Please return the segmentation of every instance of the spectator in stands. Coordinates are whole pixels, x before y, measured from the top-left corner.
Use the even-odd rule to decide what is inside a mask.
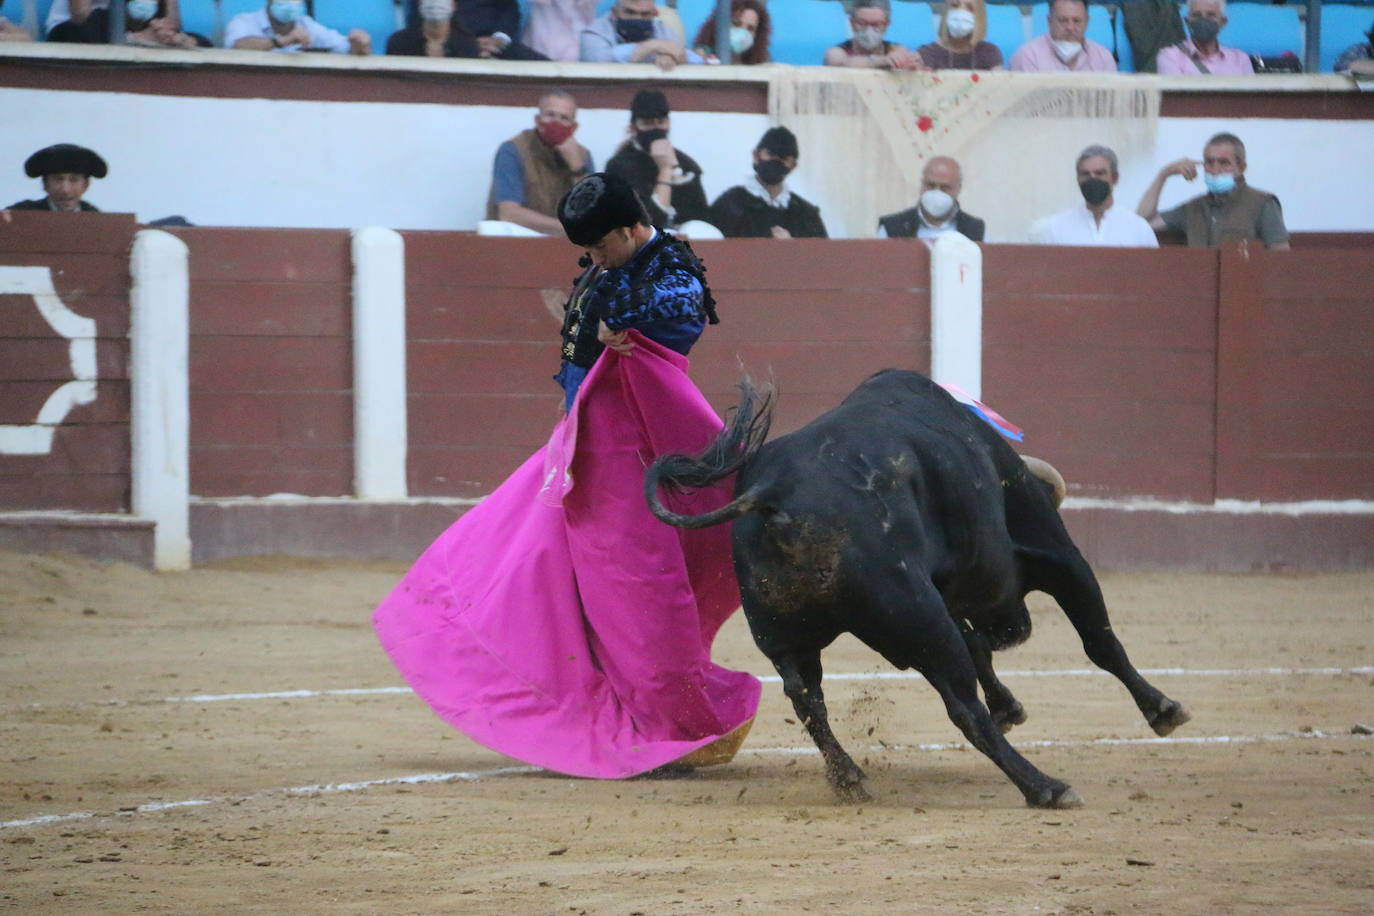
[[[502,143],[496,154],[486,219],[498,219],[546,234],[560,234],[563,227],[556,216],[558,202],[575,183],[594,170],[592,154],[575,139],[577,108],[573,95],[561,89],[550,89],[540,97],[533,127]]]
[[[47,17],[47,41],[66,43],[107,43],[109,39],[108,10],[109,0],[54,0]]]
[[[1339,73],[1346,72],[1356,75],[1374,75],[1374,25],[1367,34],[1368,41],[1364,43],[1357,43],[1344,50],[1334,63],[1333,70]]]
[[[322,25],[308,15],[305,0],[268,0],[263,8],[234,16],[226,26],[223,44],[224,48],[289,52],[317,51],[366,55],[371,54],[371,38],[363,29],[353,29],[346,36]]]
[[[771,20],[766,6],[759,0],[731,0],[731,26],[729,36],[732,64],[752,65],[770,62],[769,44],[771,35]],[[709,61],[716,62],[716,19],[713,12],[701,26],[693,43],[696,52]]]
[[[529,0],[528,19],[523,39],[527,45],[552,60],[567,61],[578,61],[580,57],[580,34],[592,21],[595,16],[596,0]]]
[[[890,22],[890,7],[887,0],[855,0],[850,13],[851,38],[826,50],[823,61],[825,65],[899,70],[924,69],[919,57],[898,43],[886,41],[885,34]]]
[[[1118,158],[1112,149],[1099,145],[1091,145],[1082,151],[1076,162],[1077,182],[1086,206],[1077,206],[1048,218],[1037,224],[1032,233],[1035,241],[1045,244],[1084,246],[1159,247],[1154,230],[1144,219],[1126,207],[1115,207],[1114,191],[1119,179]]]
[[[388,55],[474,58],[512,60],[545,60],[545,56],[510,36],[519,32],[520,14],[515,0],[457,0],[418,0],[418,23],[389,35],[385,50]]]
[[[1156,59],[1157,72],[1162,75],[1253,75],[1253,66],[1249,56],[1242,50],[1221,45],[1217,37],[1228,21],[1226,14],[1226,0],[1189,0],[1186,24],[1190,39],[1160,50]]]
[[[1246,154],[1243,142],[1233,134],[1219,133],[1205,144],[1202,162],[1186,158],[1164,166],[1144,194],[1136,211],[1156,229],[1169,229],[1185,233],[1188,247],[1215,247],[1223,241],[1262,240],[1268,249],[1289,249],[1289,234],[1284,223],[1279,199],[1271,193],[1252,188],[1245,182]],[[1157,208],[1164,182],[1172,175],[1182,175],[1188,182],[1197,178],[1197,165],[1202,165],[1207,193],[1161,213]]]
[[[659,90],[639,90],[633,99],[630,111],[629,137],[607,163],[606,171],[627,180],[645,204],[655,228],[674,227],[692,220],[709,220],[707,203],[701,180],[701,168],[692,157],[674,147],[669,139],[670,111],[666,96]]]
[[[959,207],[958,198],[962,188],[962,171],[957,161],[948,156],[936,156],[927,163],[922,174],[922,193],[917,206],[880,218],[876,236],[882,238],[914,237],[921,238],[933,238],[950,231],[957,232],[976,242],[984,240],[985,222],[966,213]]]
[[[658,17],[658,11],[653,0],[618,0],[606,14],[595,19],[582,31],[580,41],[580,60],[589,62],[654,63],[666,72],[680,64],[705,62],[701,56],[687,48]]]
[[[203,47],[213,47],[211,41],[205,36],[182,32],[179,26],[179,13],[176,0],[126,0],[126,40],[128,44],[146,47],[162,47],[184,49]]]
[[[108,172],[106,162],[92,150],[78,145],[63,143],[44,148],[29,156],[24,165],[25,174],[31,178],[41,178],[45,196],[39,199],[18,201],[7,209],[15,210],[66,212],[98,212],[96,207],[81,199],[90,186],[90,177],[103,178]]]
[[[1012,71],[1039,72],[1115,72],[1118,66],[1110,51],[1101,44],[1087,39],[1085,35],[1089,16],[1086,0],[1052,0],[1048,13],[1048,33],[1037,37],[1026,43],[1013,54],[1009,67]]]
[[[139,46],[181,48],[210,47],[211,43],[207,37],[182,32],[180,28],[179,0],[125,0],[126,42]],[[47,40],[52,42],[105,44],[110,42],[109,0],[55,0],[48,17],[50,25]]]
[[[2,15],[0,15],[0,41],[32,41],[34,36],[25,29],[18,25],[10,21]]]
[[[937,33],[937,40],[922,46],[917,52],[928,69],[999,70],[1003,65],[1003,54],[997,46],[983,39],[987,32],[985,0],[947,0]]]
[[[766,131],[753,152],[754,177],[745,184],[728,189],[712,204],[709,219],[727,238],[737,237],[778,238],[809,237],[824,238],[828,236],[818,208],[787,188],[786,177],[796,167],[799,151],[795,135],[785,127],[773,127]]]

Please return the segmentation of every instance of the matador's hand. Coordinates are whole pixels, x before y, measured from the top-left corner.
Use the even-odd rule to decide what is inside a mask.
[[[628,337],[628,331],[617,332],[610,329],[605,323],[601,321],[598,331],[598,340],[604,345],[622,354],[627,354],[636,346]]]

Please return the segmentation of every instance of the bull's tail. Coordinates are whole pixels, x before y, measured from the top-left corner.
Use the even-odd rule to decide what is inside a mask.
[[[653,515],[665,523],[682,528],[703,528],[735,519],[757,508],[758,492],[753,490],[740,494],[728,504],[705,514],[690,516],[674,513],[661,503],[658,492],[661,485],[674,492],[703,488],[741,471],[750,463],[767,438],[772,416],[773,398],[771,390],[760,393],[747,377],[740,383],[741,401],[714,442],[699,457],[671,454],[660,457],[647,469],[645,480],[645,498]]]

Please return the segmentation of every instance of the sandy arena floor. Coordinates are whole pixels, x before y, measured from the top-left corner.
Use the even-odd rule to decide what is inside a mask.
[[[1031,715],[1010,737],[1040,768],[1073,784],[1088,806],[1064,813],[1033,810],[982,754],[963,748],[929,685],[908,678],[827,680],[829,703],[839,736],[865,765],[874,800],[861,806],[836,805],[778,683],[768,683],[754,733],[734,763],[681,780],[596,782],[528,771],[454,733],[405,690],[370,632],[369,611],[402,572],[402,566],[259,559],[158,576],[127,567],[0,552],[0,911],[74,913],[698,914],[703,913],[1205,913],[1251,911],[1324,914],[1374,912],[1374,739],[1351,730],[1374,719],[1374,574],[1303,576],[1104,575],[1117,630],[1140,669],[1178,669],[1148,676],[1195,715],[1171,740],[1155,741],[1121,686],[1090,668],[1063,615],[1045,599],[1033,604],[1036,634],[1026,646],[998,657],[1000,669]],[[771,676],[737,615],[716,644],[725,664]],[[828,674],[886,671],[868,649],[845,640],[826,653]]]

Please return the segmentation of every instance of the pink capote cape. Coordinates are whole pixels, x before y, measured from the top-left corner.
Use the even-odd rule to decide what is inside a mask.
[[[716,435],[722,424],[687,375],[688,359],[631,331],[636,347],[626,356],[607,348],[584,380],[570,413],[557,424],[549,441],[492,493],[440,536],[377,609],[373,619],[380,641],[406,680],[440,717],[488,749],[556,771],[584,777],[623,778],[650,770],[712,743],[751,720],[759,704],[760,682],[751,675],[715,666],[708,655],[716,632],[739,604],[726,524],[692,532],[670,527],[650,515],[643,497],[644,470],[654,457],[671,452],[698,453]],[[675,511],[696,514],[723,505],[731,496],[732,481],[683,497],[664,497]]]

